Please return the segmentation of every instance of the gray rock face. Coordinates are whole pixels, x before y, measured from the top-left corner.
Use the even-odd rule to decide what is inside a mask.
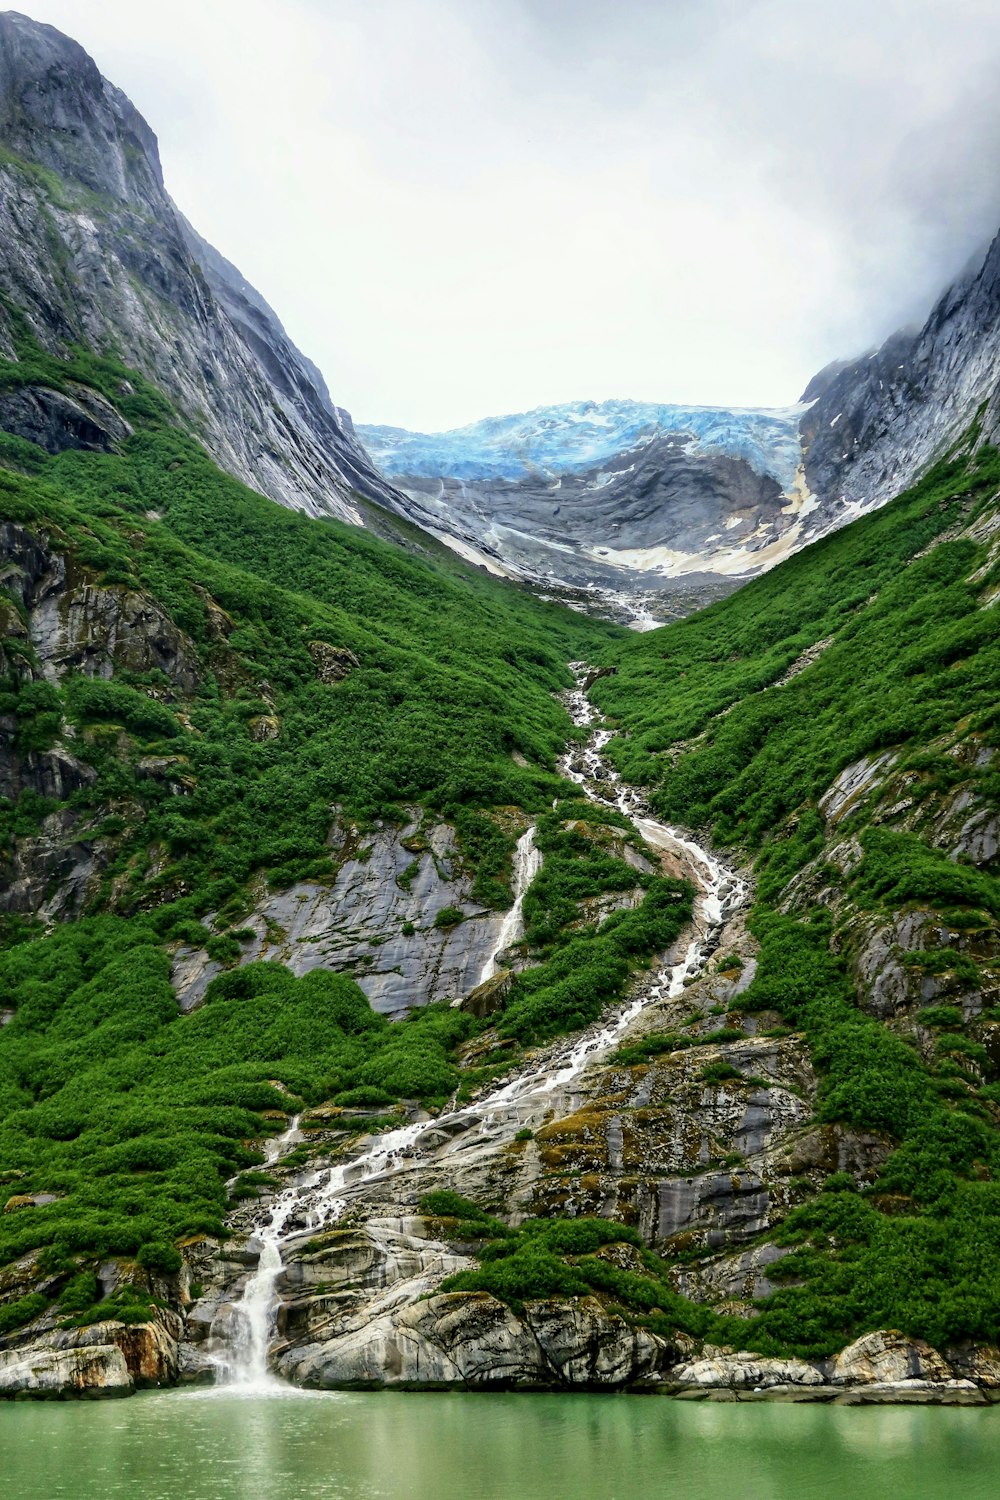
[[[133,1326],[105,1320],[80,1329],[56,1330],[40,1334],[0,1352],[0,1397],[45,1397],[74,1395],[100,1398],[131,1395],[137,1388],[175,1384],[178,1374],[178,1342],[182,1329],[180,1316],[168,1310],[159,1310],[155,1321]]]
[[[245,924],[257,934],[245,947],[245,959],[279,959],[298,975],[318,966],[351,973],[377,1010],[394,1017],[436,1000],[460,1000],[476,988],[485,965],[499,939],[504,914],[485,909],[471,898],[471,882],[454,849],[454,831],[444,823],[421,831],[414,825],[376,830],[365,847],[343,861],[331,885],[305,883],[264,895]],[[176,957],[173,980],[183,1010],[195,1007],[219,968],[198,951],[182,949]],[[435,919],[450,907],[463,918],[453,924],[435,926]]]
[[[3,587],[16,598],[28,615],[28,637],[44,677],[58,683],[69,670],[110,679],[116,668],[140,672],[161,669],[181,691],[193,691],[198,681],[196,648],[149,594],[121,587],[100,586],[84,574],[69,575],[64,555],[45,536],[10,522],[0,524],[0,563]]]
[[[622,1388],[657,1376],[669,1347],[658,1336],[631,1328],[593,1298],[528,1302],[521,1315],[484,1292],[440,1294],[368,1323],[363,1329],[331,1339],[313,1349],[298,1350],[279,1367],[297,1383],[313,1387],[446,1385],[473,1388],[515,1386],[523,1388],[582,1387]]]
[[[53,455],[71,448],[108,452],[130,435],[131,429],[112,405],[87,388],[79,387],[75,397],[37,385],[0,394],[0,429],[34,443]]]
[[[164,188],[155,135],[124,95],[104,78],[80,46],[54,29],[11,12],[0,15],[0,140],[9,154],[0,167],[0,289],[25,313],[42,346],[58,354],[73,342],[112,348],[170,395],[224,469],[272,498],[305,511],[359,521],[357,493],[380,502],[391,498],[391,489],[375,472],[355,436],[348,415],[334,405],[317,370],[293,346],[275,315],[232,266],[201,239],[178,213]],[[49,392],[16,400],[12,427],[48,447],[77,430],[69,446],[104,446],[101,421],[70,411]],[[56,178],[20,167],[18,159],[38,164]]]
[[[831,366],[813,378],[802,399],[815,402],[802,421],[808,482],[848,519],[862,509],[874,508],[901,491],[970,424],[981,402],[986,402],[981,436],[993,438],[1000,423],[1000,402],[997,392],[1000,363],[1000,238],[994,241],[981,267],[956,280],[941,296],[922,328],[895,334],[874,353],[853,362]]]

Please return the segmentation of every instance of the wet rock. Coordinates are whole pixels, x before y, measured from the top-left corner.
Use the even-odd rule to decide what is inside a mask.
[[[896,1147],[888,1137],[872,1132],[862,1132],[840,1124],[824,1124],[811,1126],[791,1139],[787,1148],[775,1162],[775,1170],[781,1174],[794,1175],[811,1172],[827,1176],[840,1173],[849,1173],[860,1187],[869,1186],[874,1182],[880,1169]]]
[[[997,1392],[1000,1400],[1000,1350],[995,1346],[977,1346],[967,1343],[946,1349],[945,1356],[956,1377],[970,1381],[983,1388]]]
[[[601,1386],[622,1387],[657,1376],[668,1359],[669,1348],[664,1341],[645,1330],[631,1328],[619,1317],[610,1314],[595,1297],[582,1297],[569,1302],[556,1299],[526,1303],[523,1319],[534,1335],[545,1359],[561,1384],[573,1386]]]
[[[486,1293],[439,1294],[382,1317],[367,1326],[281,1361],[281,1368],[299,1383],[326,1388],[347,1385],[421,1385],[555,1387],[577,1386],[619,1388],[654,1376],[665,1362],[668,1347],[654,1335],[630,1328],[592,1298],[527,1303],[523,1318]]]
[[[673,1284],[682,1295],[698,1300],[736,1299],[749,1304],[768,1296],[784,1283],[771,1279],[769,1272],[792,1252],[792,1248],[766,1243],[741,1252],[712,1259],[693,1268],[680,1264],[673,1273]]]
[[[378,1011],[395,1017],[435,1000],[458,1000],[475,990],[487,960],[496,949],[504,914],[487,910],[472,899],[472,879],[455,854],[455,831],[445,823],[422,829],[415,822],[404,828],[378,828],[368,839],[367,846],[347,854],[331,884],[299,883],[284,891],[264,893],[245,923],[258,935],[244,948],[244,960],[278,959],[299,975],[317,966],[350,972]],[[175,956],[173,982],[183,1011],[195,1007],[218,969],[201,950],[182,949]],[[434,925],[437,914],[449,907],[462,912],[464,921],[447,927]]]
[[[978,866],[993,865],[1000,853],[1000,816],[987,809],[980,809],[963,824],[957,838],[949,850],[950,855],[954,860],[965,859]]]
[[[178,1343],[183,1327],[177,1314],[164,1309],[149,1323],[129,1325],[111,1321],[98,1322],[79,1329],[59,1329],[34,1336],[29,1343],[0,1351],[0,1396],[118,1396],[131,1394],[137,1387],[175,1384],[178,1372]]]
[[[178,1371],[178,1344],[183,1328],[182,1320],[177,1313],[164,1308],[157,1311],[155,1320],[140,1324],[122,1324],[115,1321],[99,1322],[80,1329],[62,1331],[52,1335],[56,1348],[78,1351],[94,1347],[114,1346],[122,1354],[132,1382],[137,1387],[172,1385],[176,1382]]]
[[[765,1358],[746,1352],[731,1354],[718,1354],[679,1365],[670,1372],[670,1385],[679,1389],[692,1388],[766,1389],[777,1386],[821,1386],[826,1383],[823,1374],[815,1365],[796,1359]]]
[[[846,767],[819,799],[819,809],[829,827],[833,827],[852,811],[880,785],[898,758],[894,752],[887,752],[877,757],[864,757]]]
[[[511,970],[501,970],[482,983],[477,985],[470,993],[458,1002],[458,1008],[481,1019],[501,1011],[516,977]]]
[[[46,1397],[71,1395],[104,1397],[132,1395],[135,1387],[122,1351],[113,1344],[76,1349],[57,1350],[50,1348],[0,1351],[0,1397]]]
[[[911,1379],[899,1382],[884,1382],[852,1387],[838,1392],[835,1397],[836,1405],[914,1405],[977,1406],[986,1405],[989,1398],[974,1382],[956,1379],[935,1381],[918,1379]]]

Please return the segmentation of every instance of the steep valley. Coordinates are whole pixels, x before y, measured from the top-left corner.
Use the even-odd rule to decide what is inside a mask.
[[[370,429],[372,457],[259,295],[181,219],[165,192],[150,128],[73,42],[20,16],[0,15],[0,1258],[0,1396],[104,1395],[178,1384],[653,1390],[693,1398],[985,1404],[1000,1399],[1000,455],[995,443],[995,245],[981,270],[947,292],[923,331],[816,378],[803,405],[777,413],[582,403],[443,437]]]

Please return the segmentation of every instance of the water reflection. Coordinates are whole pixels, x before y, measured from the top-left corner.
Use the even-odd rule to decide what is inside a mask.
[[[312,1394],[293,1391],[243,1396],[231,1390],[152,1394],[121,1403],[0,1406],[3,1500],[324,1500],[636,1500],[838,1500],[901,1495],[911,1500],[995,1500],[1000,1462],[1000,1416],[996,1411],[688,1403],[659,1398],[429,1394]]]

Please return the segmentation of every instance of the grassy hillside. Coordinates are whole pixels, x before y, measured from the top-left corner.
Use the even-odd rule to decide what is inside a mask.
[[[996,836],[1000,799],[1000,556],[997,549],[1000,454],[984,450],[940,463],[922,482],[885,509],[820,542],[720,604],[662,631],[617,645],[608,655],[619,671],[596,684],[592,696],[624,732],[610,750],[628,779],[651,786],[653,806],[664,816],[709,832],[716,843],[752,857],[758,880],[754,925],[761,957],[753,985],[732,1004],[739,1014],[768,1010],[805,1035],[821,1078],[820,1117],[888,1140],[895,1147],[872,1190],[858,1193],[848,1177],[795,1211],[770,1239],[796,1248],[775,1273],[789,1282],[765,1302],[746,1337],[755,1348],[828,1353],[863,1329],[890,1326],[937,1341],[1000,1337],[1000,896]],[[830,796],[831,784],[850,766],[853,778]]]
[[[603,650],[620,632],[490,580],[426,539],[409,553],[352,528],[283,511],[222,474],[179,428],[158,393],[112,361],[84,354],[65,364],[43,355],[21,333],[20,363],[0,363],[0,388],[102,393],[135,428],[115,452],[44,451],[12,433],[0,437],[0,518],[13,524],[3,595],[0,712],[10,729],[3,769],[20,793],[0,804],[0,855],[7,890],[39,866],[49,882],[38,899],[69,920],[53,926],[15,894],[8,900],[0,974],[0,1173],[13,1205],[0,1219],[0,1263],[44,1245],[48,1272],[77,1264],[71,1257],[123,1253],[222,1228],[227,1179],[261,1160],[251,1143],[295,1106],[325,1100],[383,1110],[401,1097],[441,1104],[460,1083],[454,1052],[481,1024],[438,1005],[397,1026],[374,1014],[350,976],[317,971],[297,980],[280,963],[241,964],[246,914],[260,888],[332,880],[341,856],[330,840],[334,824],[355,851],[373,825],[445,818],[483,906],[509,906],[512,844],[527,817],[549,812],[550,902],[538,940],[541,965],[510,1017],[520,1043],[582,1023],[620,992],[635,964],[676,934],[690,907],[675,884],[643,877],[652,898],[639,914],[580,926],[577,899],[637,882],[635,873],[591,839],[559,840],[553,800],[587,813],[555,764],[572,726],[555,694],[572,681],[565,662]],[[170,982],[171,954],[181,941],[225,965],[196,1014],[180,1016]],[[44,795],[44,770],[56,753],[72,766],[66,796]],[[65,863],[49,859],[56,846],[91,873],[64,907]],[[42,660],[40,639],[59,620],[61,649]]]

